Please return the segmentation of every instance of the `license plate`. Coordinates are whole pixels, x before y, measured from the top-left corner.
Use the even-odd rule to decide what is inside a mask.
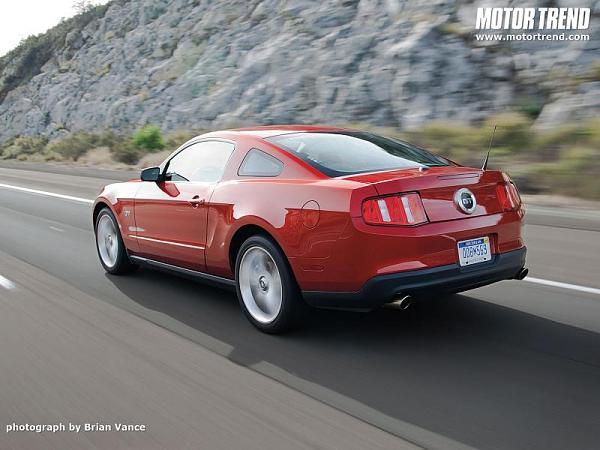
[[[491,255],[489,237],[482,237],[458,242],[457,247],[458,245],[459,262],[461,266],[467,266],[491,260]]]

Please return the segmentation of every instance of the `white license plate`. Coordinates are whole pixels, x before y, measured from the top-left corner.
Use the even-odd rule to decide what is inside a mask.
[[[491,260],[491,255],[489,237],[480,237],[482,238],[477,238],[458,242],[457,247],[458,245],[459,262],[461,266],[467,266]]]

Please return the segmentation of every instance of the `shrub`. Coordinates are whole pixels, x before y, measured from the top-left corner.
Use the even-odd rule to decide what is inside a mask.
[[[163,149],[165,145],[160,128],[155,125],[146,125],[141,129],[134,133],[132,137],[133,143],[137,148],[152,152]]]
[[[132,145],[131,146],[128,142],[122,145],[121,145],[112,152],[116,160],[123,163],[131,165],[137,164],[140,158],[141,152]]]
[[[106,131],[101,133],[77,132],[60,139],[54,140],[47,145],[44,150],[44,158],[49,161],[53,160],[68,159],[76,161],[90,150],[100,147],[108,147],[116,161],[122,162],[128,164],[135,164],[141,155],[142,151],[134,145],[132,138],[118,135],[112,131]]]
[[[38,137],[24,136],[15,138],[4,145],[0,154],[2,159],[12,159],[16,158],[20,160],[26,160],[28,155],[30,155],[41,152],[47,144],[48,140],[46,137]]]
[[[142,155],[142,151],[136,146],[131,138],[117,137],[109,147],[114,159],[118,161],[123,163],[132,165],[137,163]]]
[[[43,160],[47,162],[62,161],[63,159],[62,155],[58,153],[51,151],[45,151],[43,155]]]
[[[49,143],[46,147],[45,152],[51,154],[57,154],[66,159],[71,159],[75,161],[81,156],[91,149],[103,145],[101,135],[87,132],[77,132],[63,138],[57,139]]]
[[[110,130],[106,130],[98,136],[99,146],[111,148],[118,143],[122,142],[123,137]]]

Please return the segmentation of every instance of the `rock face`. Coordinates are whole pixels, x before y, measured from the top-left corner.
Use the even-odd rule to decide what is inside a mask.
[[[41,134],[56,136],[67,131],[112,128],[122,130],[153,122],[168,130],[295,122],[345,123],[362,121],[384,126],[415,127],[434,119],[477,121],[490,114],[535,105],[542,107],[538,127],[553,126],[571,117],[582,118],[599,115],[598,82],[600,75],[599,2],[579,2],[576,6],[587,6],[593,9],[589,41],[551,42],[533,41],[505,42],[477,41],[473,36],[477,6],[509,5],[449,1],[357,0],[217,0],[114,0],[101,16],[68,34],[33,78],[24,81],[0,98],[0,142],[16,135]],[[0,72],[0,80],[8,74]]]

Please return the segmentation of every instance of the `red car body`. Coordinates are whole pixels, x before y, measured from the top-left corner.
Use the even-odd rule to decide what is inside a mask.
[[[511,182],[502,172],[469,168],[453,164],[424,170],[412,168],[336,177],[327,176],[296,155],[282,148],[266,138],[293,132],[339,132],[338,127],[278,126],[215,132],[200,136],[193,141],[216,140],[230,142],[235,145],[220,181],[215,183],[185,183],[173,181],[143,182],[138,180],[106,186],[95,202],[94,215],[107,205],[116,217],[128,254],[139,261],[149,261],[199,274],[210,280],[233,284],[237,250],[246,237],[257,232],[269,235],[284,252],[304,299],[312,306],[369,309],[390,301],[398,295],[440,291],[457,292],[501,280],[520,277],[525,263],[525,248],[522,236],[523,210],[519,202],[507,211],[498,197],[498,187]],[[363,220],[363,204],[367,199],[414,191],[420,195],[427,218],[427,223],[412,226],[372,225]],[[258,149],[278,159],[284,166],[276,177],[242,176],[238,174],[241,163],[251,149]],[[458,263],[457,242],[484,236],[489,237],[492,260],[462,268]],[[456,191],[467,187],[476,197],[477,203],[470,215],[461,211],[454,200]]]

